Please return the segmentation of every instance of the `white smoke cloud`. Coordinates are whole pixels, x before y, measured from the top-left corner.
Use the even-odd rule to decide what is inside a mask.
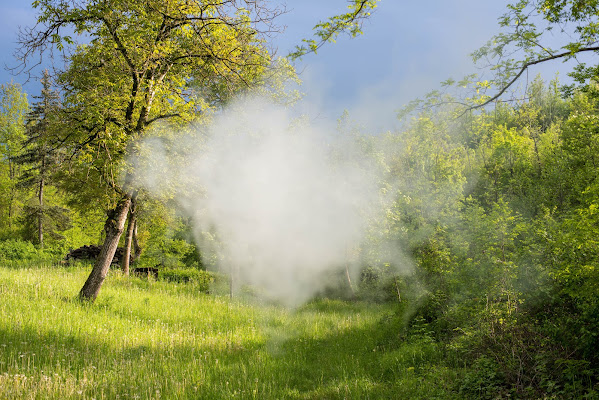
[[[269,295],[288,304],[299,304],[326,286],[326,275],[350,262],[350,250],[361,246],[369,222],[377,218],[382,209],[379,186],[380,178],[375,167],[351,139],[292,118],[289,111],[257,98],[247,98],[239,101],[217,116],[202,136],[179,137],[167,148],[157,141],[146,141],[142,147],[142,160],[137,161],[138,179],[147,190],[157,194],[172,193],[186,215],[192,218],[200,247],[207,255],[209,250],[216,255],[221,269],[236,272],[240,281],[259,287]],[[218,240],[206,241],[206,232],[212,233]]]

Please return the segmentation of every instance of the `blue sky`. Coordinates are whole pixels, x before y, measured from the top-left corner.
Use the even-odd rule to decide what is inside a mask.
[[[298,66],[305,83],[304,91],[315,112],[319,112],[321,118],[336,119],[346,108],[352,117],[371,127],[388,127],[395,118],[395,112],[401,105],[438,87],[439,83],[450,77],[461,77],[474,70],[469,54],[482,45],[498,30],[497,19],[504,12],[507,0],[435,0],[415,1],[381,0],[374,14],[364,25],[362,36],[353,39],[343,38],[336,43],[324,47],[318,54],[306,56]],[[280,47],[297,42],[310,33],[313,25],[320,19],[337,13],[347,5],[345,0],[320,1],[316,0],[304,0],[288,3],[292,11],[286,17],[288,28]]]
[[[344,110],[349,110],[352,117],[371,126],[387,127],[393,123],[395,111],[408,101],[438,87],[440,82],[450,77],[459,78],[475,70],[468,55],[498,32],[497,18],[505,11],[508,0],[425,0],[421,1],[381,0],[376,11],[364,25],[364,35],[353,39],[340,38],[337,43],[325,46],[318,53],[306,56],[296,66],[304,83],[301,91],[306,94],[306,104],[316,118],[334,122]],[[318,21],[343,11],[347,4],[346,0],[286,0],[288,13],[279,19],[279,24],[287,26],[285,32],[272,39],[280,55],[285,55],[305,38],[310,37],[312,28]],[[36,18],[29,1],[0,0],[0,51],[2,64],[14,65],[13,56],[18,26],[31,26]],[[24,84],[24,77],[14,76],[3,70],[0,74],[0,82],[8,82],[12,79]],[[24,86],[25,90],[34,96],[39,85],[30,83]],[[556,65],[541,71],[550,79]]]

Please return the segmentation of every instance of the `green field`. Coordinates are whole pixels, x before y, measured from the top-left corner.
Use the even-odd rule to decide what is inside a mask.
[[[120,399],[228,399],[318,399],[451,398],[455,392],[455,382],[460,369],[446,369],[438,345],[425,341],[400,343],[389,339],[393,337],[395,306],[325,300],[314,301],[297,309],[289,309],[260,303],[254,299],[230,299],[226,296],[200,294],[190,285],[110,275],[97,302],[88,306],[73,299],[89,271],[83,267],[4,268],[0,269],[0,399],[89,398]]]

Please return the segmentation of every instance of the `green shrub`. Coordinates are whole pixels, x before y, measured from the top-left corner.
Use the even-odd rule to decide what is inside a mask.
[[[192,283],[198,286],[200,291],[205,293],[209,292],[210,286],[214,281],[214,275],[207,271],[189,268],[170,268],[168,269],[163,269],[159,271],[159,279],[160,279],[172,282],[183,283]]]
[[[498,398],[503,383],[503,379],[499,367],[495,361],[485,356],[482,356],[474,361],[472,367],[462,380],[459,391],[464,398],[491,399]]]
[[[28,260],[32,260],[40,258],[40,253],[32,243],[28,241],[11,239],[0,242],[0,259],[4,261],[6,260],[11,261]]]
[[[367,266],[361,270],[357,286],[357,297],[361,300],[373,302],[377,303],[381,303],[400,300],[399,294],[400,290],[399,286],[400,282],[395,270],[388,264],[376,267],[374,266]]]
[[[66,250],[57,243],[50,247],[46,247],[42,250],[37,248],[32,242],[19,239],[0,240],[0,262],[7,266],[29,266],[41,263],[46,265],[54,263],[62,259]]]

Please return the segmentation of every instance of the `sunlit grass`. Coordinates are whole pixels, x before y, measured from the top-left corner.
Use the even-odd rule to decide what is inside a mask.
[[[379,333],[382,318],[393,311],[393,307],[368,304],[352,304],[336,301],[318,301],[294,310],[194,292],[184,285],[129,277],[109,276],[96,303],[86,306],[74,300],[89,271],[84,268],[41,267],[37,268],[0,268],[0,398],[54,398],[58,399],[79,398],[201,399],[240,398],[244,399],[423,398],[447,395],[447,387],[456,372],[441,369],[427,370],[439,355],[433,345],[406,345],[384,350]]]

